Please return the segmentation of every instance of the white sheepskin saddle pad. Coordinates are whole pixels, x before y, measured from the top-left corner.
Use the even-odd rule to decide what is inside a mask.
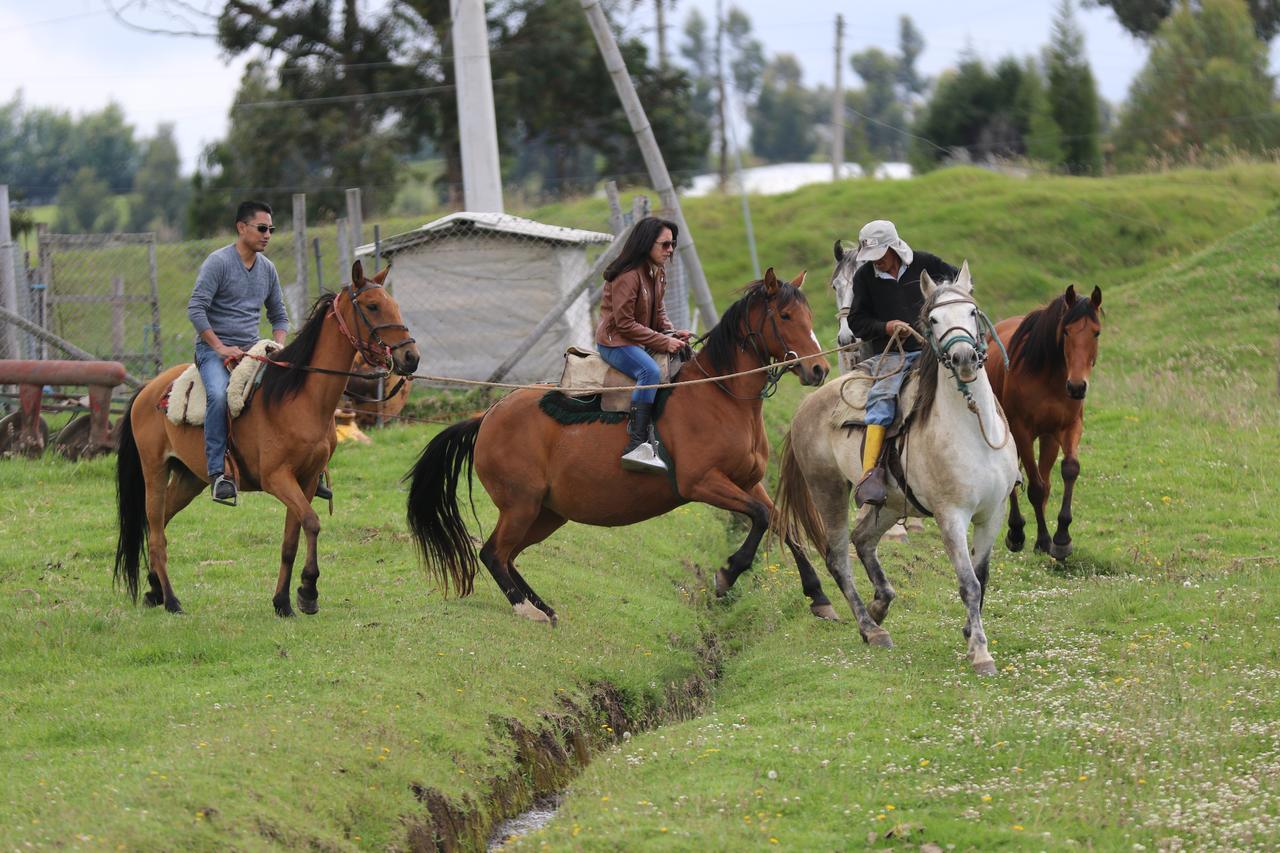
[[[204,425],[207,401],[204,387],[196,365],[192,364],[174,381],[168,396],[167,418],[175,424]],[[246,357],[241,359],[231,371],[227,392],[229,413],[232,419],[238,417],[244,408],[259,371],[265,368],[266,364],[253,358]],[[281,349],[281,345],[271,340],[260,340],[247,351],[249,355],[266,356]]]

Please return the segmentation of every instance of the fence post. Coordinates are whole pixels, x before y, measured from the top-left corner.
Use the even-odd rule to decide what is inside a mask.
[[[8,184],[0,184],[0,306],[16,314],[18,309],[15,261],[11,233]],[[19,359],[21,355],[18,346],[17,330],[10,324],[6,323],[0,326],[0,358]]]
[[[608,181],[605,185],[605,190],[610,210],[609,224],[611,232],[616,235],[620,233],[624,225],[617,185],[615,181]]]
[[[46,237],[48,229],[48,223],[37,223],[37,246],[40,280],[33,283],[34,298],[35,322],[43,329],[51,331],[46,314],[48,290],[51,284],[52,274],[52,256]],[[43,360],[48,359],[48,350],[45,341],[41,338],[38,348],[38,359]]]
[[[151,233],[148,248],[149,280],[151,301],[153,358],[155,375],[160,374],[164,368],[163,345],[161,335],[161,319],[159,303],[157,246],[155,233]]]
[[[305,312],[308,293],[308,268],[306,226],[306,195],[302,193],[292,194],[292,224],[296,277],[290,292],[286,292],[291,318],[296,332],[305,319]]]
[[[375,223],[373,227],[374,249],[374,272],[375,276],[380,271],[382,258],[380,225]]]
[[[348,257],[348,261],[356,248],[363,244],[363,222],[361,192],[360,188],[348,188],[345,192],[346,203],[351,253]]]
[[[313,239],[313,246],[317,272],[317,299],[323,291],[322,257],[319,237]]]
[[[345,283],[352,267],[351,248],[349,240],[349,221],[345,218],[338,218],[336,222],[336,232],[338,252],[339,272],[339,288]]]
[[[116,361],[121,361],[123,357],[125,333],[124,327],[125,323],[124,282],[123,277],[114,274],[111,279],[111,324],[112,358]]]

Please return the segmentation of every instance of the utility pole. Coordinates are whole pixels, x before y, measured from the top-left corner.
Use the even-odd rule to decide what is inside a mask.
[[[474,212],[504,212],[503,203],[485,9],[485,0],[456,0],[452,29],[459,134],[466,210]]]
[[[613,81],[638,144],[654,189],[658,194],[662,208],[669,213],[681,230],[678,240],[678,249],[692,288],[702,321],[709,327],[718,322],[718,315],[696,251],[693,236],[685,220],[668,171],[637,93],[599,0],[580,0],[608,71]]]
[[[722,193],[727,190],[728,176],[728,143],[726,89],[723,61],[724,22],[722,6],[722,0],[716,0],[716,35],[714,55],[718,96],[719,138],[719,189]]]
[[[844,26],[843,15],[838,13],[836,17],[835,44],[835,66],[834,85],[831,120],[832,128],[832,181],[841,180],[844,157],[844,99],[842,81],[842,46]]]
[[[657,47],[659,68],[664,71],[668,68],[669,62],[666,34],[666,11],[665,7],[668,2],[673,2],[673,0],[655,0],[655,7],[657,38]]]

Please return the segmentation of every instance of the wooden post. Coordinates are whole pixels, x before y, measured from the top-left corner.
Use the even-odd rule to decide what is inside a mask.
[[[111,332],[113,360],[121,361],[124,353],[125,321],[124,281],[122,276],[116,275],[111,278]]]
[[[616,235],[620,233],[624,226],[624,222],[617,185],[615,181],[608,181],[605,185],[605,190],[610,210],[610,216],[609,220],[610,230]]]
[[[300,327],[305,317],[306,303],[308,299],[308,265],[307,250],[306,197],[304,193],[292,194],[292,225],[295,266],[295,281],[289,293],[287,291],[290,314],[296,329]]]
[[[349,240],[349,221],[345,218],[338,218],[336,222],[338,253],[339,273],[338,282],[340,287],[347,282],[352,267],[351,248]]]
[[[18,312],[16,273],[10,222],[8,184],[0,184],[0,306],[14,313]],[[0,358],[17,359],[21,357],[18,342],[17,330],[7,323],[0,326]]]
[[[43,329],[51,331],[46,313],[47,309],[47,295],[52,282],[52,254],[48,246],[47,237],[49,227],[47,223],[37,223],[37,250],[40,273],[40,280],[35,288],[34,309],[36,323]],[[43,338],[37,346],[39,360],[48,359],[48,350]]]
[[[380,225],[375,223],[373,227],[374,251],[374,272],[375,276],[380,271],[382,258]]]
[[[322,256],[319,237],[313,239],[313,245],[317,274],[317,298],[323,290]]]
[[[673,184],[657,143],[623,59],[612,30],[599,0],[580,0],[606,65],[621,100],[631,128],[636,138],[654,188],[658,192],[661,209],[672,211],[674,221],[680,226],[681,232],[679,247],[703,319],[711,325],[718,321],[718,315],[698,257],[692,233],[685,220]]]
[[[363,244],[363,221],[361,192],[360,188],[348,188],[345,193],[347,213],[349,244],[353,255],[354,250]]]
[[[152,232],[148,245],[149,284],[151,299],[152,338],[153,348],[152,356],[154,372],[157,376],[164,368],[164,361],[158,289],[158,265],[156,235]]]

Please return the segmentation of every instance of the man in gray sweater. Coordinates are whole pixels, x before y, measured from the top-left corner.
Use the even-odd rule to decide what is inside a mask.
[[[207,467],[214,501],[236,505],[237,485],[223,474],[228,435],[227,392],[229,373],[223,361],[241,356],[258,339],[261,311],[265,306],[275,342],[283,345],[289,323],[275,266],[263,254],[275,229],[271,208],[263,202],[245,201],[239,205],[236,215],[237,242],[211,253],[201,267],[186,310],[197,334],[195,358],[206,392],[207,404],[204,424]]]

